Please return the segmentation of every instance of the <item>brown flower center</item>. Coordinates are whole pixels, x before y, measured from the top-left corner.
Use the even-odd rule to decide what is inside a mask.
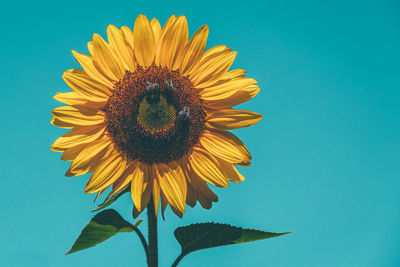
[[[136,159],[149,163],[167,162],[181,158],[196,144],[205,127],[205,116],[204,105],[197,90],[188,78],[181,76],[178,71],[172,71],[165,67],[151,66],[147,68],[140,67],[134,72],[127,72],[121,80],[115,84],[115,90],[105,106],[107,129],[113,140],[119,149],[127,152],[129,158]]]

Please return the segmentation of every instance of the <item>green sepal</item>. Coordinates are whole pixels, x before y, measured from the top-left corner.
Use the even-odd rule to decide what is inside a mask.
[[[130,223],[126,221],[120,216],[118,212],[112,209],[107,209],[95,215],[84,228],[70,250],[65,254],[68,254],[92,247],[106,240],[116,234],[120,232],[131,232],[134,230],[134,226]]]
[[[143,221],[143,219],[138,219],[140,220],[137,220],[134,224],[135,227],[138,227]]]
[[[241,243],[250,242],[284,235],[291,232],[276,233],[263,231],[252,229],[246,229],[239,227],[235,227],[227,224],[211,223],[199,223],[177,228],[174,233],[177,240],[181,246],[183,256],[195,251],[202,249],[210,248]]]
[[[99,205],[94,209],[93,208],[92,212],[95,212],[103,209],[109,206],[110,205],[119,198],[119,197],[128,192],[130,192],[130,186],[129,184],[114,194],[108,199],[106,199],[103,203]]]

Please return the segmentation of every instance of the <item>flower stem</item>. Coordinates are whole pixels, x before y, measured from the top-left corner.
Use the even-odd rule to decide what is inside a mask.
[[[158,246],[157,225],[157,219],[153,202],[153,199],[151,198],[147,207],[148,223],[148,259],[147,259],[149,267],[158,267]]]

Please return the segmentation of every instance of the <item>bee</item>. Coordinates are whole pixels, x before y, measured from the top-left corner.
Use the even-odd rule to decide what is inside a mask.
[[[146,97],[147,101],[151,104],[155,104],[159,103],[160,99],[160,87],[158,83],[152,83],[148,81],[148,85],[146,88],[147,92],[147,96]]]
[[[190,113],[190,108],[186,106],[182,108],[182,110],[178,112],[178,116],[183,119],[189,119],[191,118]]]
[[[173,90],[177,90],[176,89],[173,84],[171,78],[170,80],[169,78],[165,80],[166,86],[167,84],[167,89],[170,90],[175,91]]]

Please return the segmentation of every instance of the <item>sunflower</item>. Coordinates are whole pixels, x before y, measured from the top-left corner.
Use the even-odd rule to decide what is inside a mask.
[[[189,40],[187,19],[183,16],[171,16],[162,29],[158,20],[154,18],[150,22],[145,15],[138,15],[133,30],[125,26],[119,29],[112,25],[107,28],[108,43],[96,33],[87,45],[91,56],[71,51],[83,69],[72,69],[64,72],[63,79],[73,92],[57,93],[53,98],[68,105],[54,108],[51,123],[55,126],[72,130],[56,140],[51,147],[52,151],[63,152],[61,159],[72,162],[65,176],[75,176],[93,172],[85,187],[85,192],[99,195],[111,186],[110,196],[129,186],[136,216],[145,209],[151,198],[157,214],[160,199],[163,213],[168,203],[177,216],[182,216],[187,204],[193,207],[198,201],[202,207],[209,209],[218,199],[207,184],[223,188],[228,187],[230,181],[238,183],[245,179],[234,166],[250,166],[251,155],[243,143],[234,135],[227,131],[253,125],[263,117],[258,113],[235,109],[231,107],[252,99],[259,91],[256,80],[245,77],[245,71],[241,69],[229,70],[237,53],[222,44],[205,50],[209,30],[207,25],[202,26]]]

